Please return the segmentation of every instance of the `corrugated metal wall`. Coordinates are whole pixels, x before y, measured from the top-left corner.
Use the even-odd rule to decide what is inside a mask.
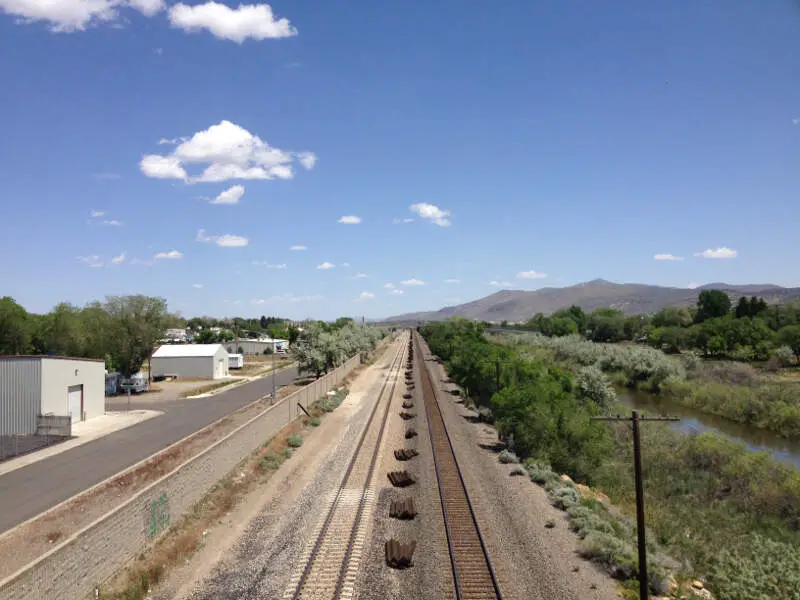
[[[37,425],[37,416],[40,410],[41,380],[41,360],[34,358],[16,358],[14,359],[0,359],[0,435],[29,434],[35,434]]]

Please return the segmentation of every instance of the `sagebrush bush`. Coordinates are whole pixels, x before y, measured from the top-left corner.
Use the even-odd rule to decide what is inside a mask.
[[[784,367],[789,366],[793,363],[794,359],[794,353],[790,347],[786,346],[781,346],[776,348],[774,352],[774,357],[778,359],[780,365]]]
[[[576,375],[576,383],[582,396],[590,399],[602,407],[607,407],[616,401],[616,394],[610,381],[600,368],[593,366],[587,366],[579,369]]]
[[[515,453],[508,450],[504,450],[499,453],[498,458],[499,461],[504,464],[519,463],[519,459]]]
[[[526,461],[526,468],[533,482],[543,486],[552,480],[557,479],[557,475],[552,470],[549,464],[543,463],[534,460]]]
[[[266,455],[260,460],[259,465],[263,470],[275,470],[281,465],[282,461],[280,456],[274,452],[271,452]]]
[[[555,507],[565,511],[574,506],[578,505],[580,502],[580,496],[577,490],[573,487],[569,485],[555,486],[548,494],[552,503]]]
[[[293,434],[287,438],[287,444],[292,448],[299,448],[303,443],[303,437],[297,434]]]
[[[478,411],[479,421],[491,424],[494,422],[494,418],[491,408],[484,406],[478,407]]]

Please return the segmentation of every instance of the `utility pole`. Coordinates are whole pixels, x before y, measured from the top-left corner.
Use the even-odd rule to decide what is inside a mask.
[[[647,566],[644,497],[641,454],[640,432],[639,425],[641,421],[663,421],[676,422],[681,419],[674,417],[648,417],[640,416],[638,411],[633,410],[631,417],[622,417],[618,415],[614,417],[593,417],[592,420],[599,421],[630,421],[632,426],[634,449],[634,463],[636,498],[637,526],[639,570],[639,600],[648,600],[649,594]]]
[[[270,334],[272,349],[272,402],[274,403],[276,400],[276,383],[275,376],[276,378],[275,369],[276,368],[275,361],[276,349],[275,338]]]

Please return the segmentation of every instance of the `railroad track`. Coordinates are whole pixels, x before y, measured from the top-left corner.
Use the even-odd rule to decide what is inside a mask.
[[[440,497],[457,600],[503,600],[474,512],[452,445],[437,398],[436,390],[424,360],[422,345],[416,335],[412,334],[416,345],[415,359],[420,367],[419,371],[426,415]]]
[[[338,488],[329,501],[330,505],[313,545],[304,564],[292,577],[284,595],[284,600],[319,599],[349,600],[353,596],[355,581],[366,541],[366,532],[362,524],[370,521],[375,500],[375,491],[372,487],[379,450],[402,365],[402,360],[407,344],[403,337],[398,352],[394,357],[366,425]],[[380,422],[377,428],[373,425],[381,409]]]

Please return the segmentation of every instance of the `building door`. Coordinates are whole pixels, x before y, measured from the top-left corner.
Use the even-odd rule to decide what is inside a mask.
[[[82,420],[83,410],[83,385],[68,386],[68,410],[72,418],[71,420],[72,424],[78,423]]]

